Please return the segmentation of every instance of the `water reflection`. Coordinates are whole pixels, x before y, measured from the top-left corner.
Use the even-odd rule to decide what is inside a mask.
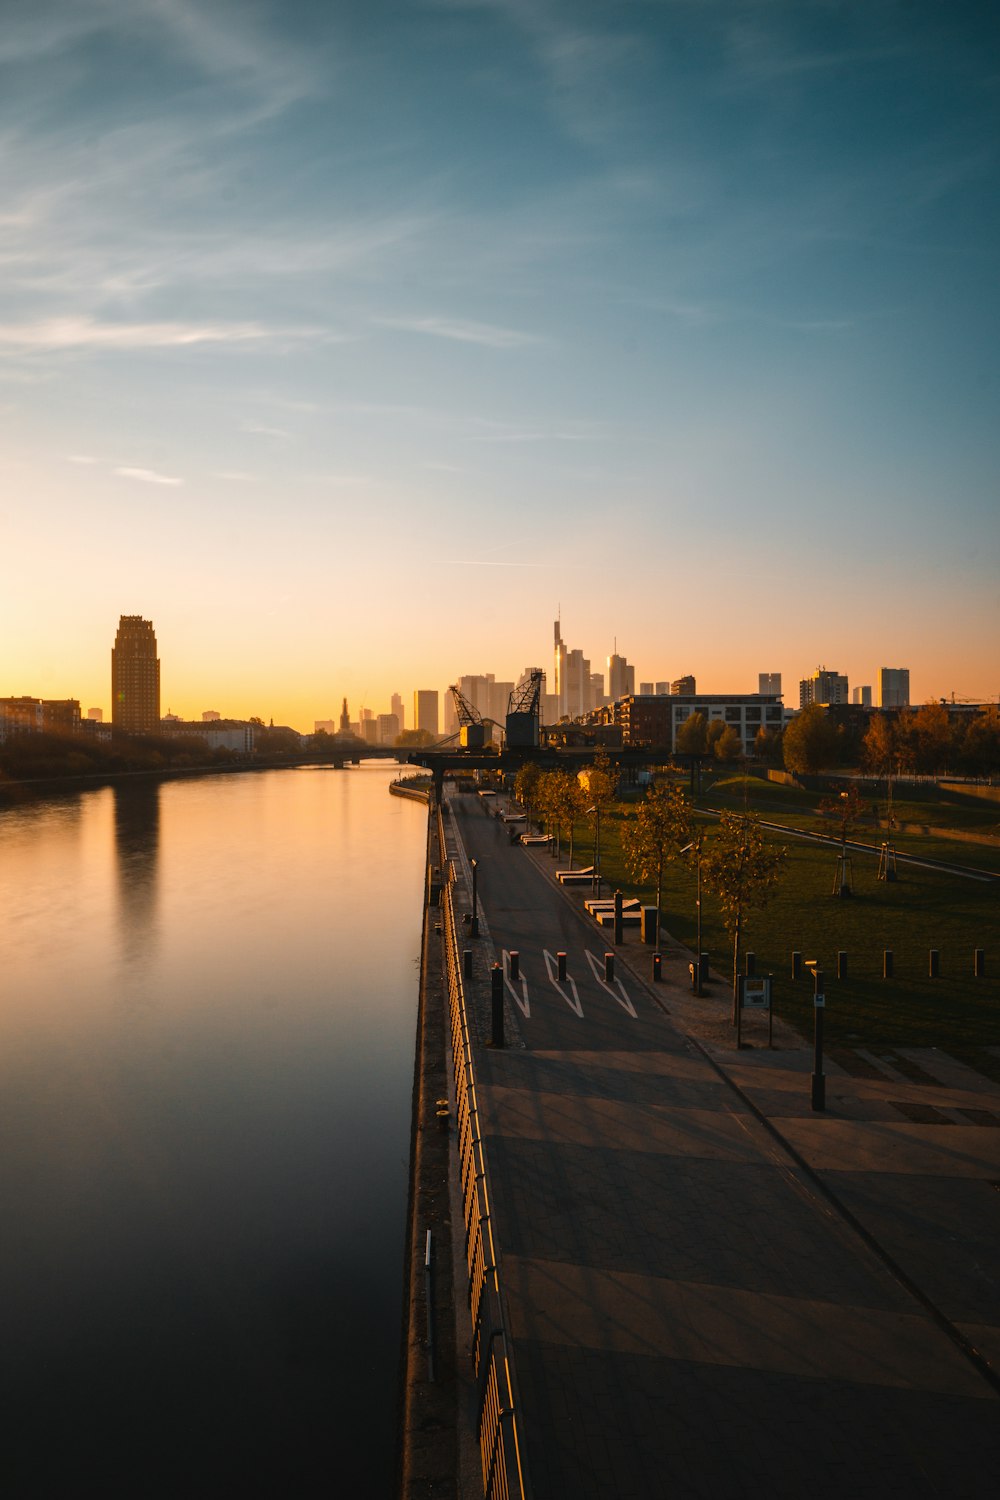
[[[146,961],[155,951],[160,831],[160,784],[156,780],[143,778],[114,786],[114,829],[118,898],[119,928],[124,959],[130,963]]]

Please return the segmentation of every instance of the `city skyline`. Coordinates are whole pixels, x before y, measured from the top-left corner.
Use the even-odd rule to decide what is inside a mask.
[[[515,679],[527,662],[551,663],[551,619],[600,671],[616,648],[647,682],[694,672],[700,691],[750,691],[762,671],[781,671],[786,691],[826,660],[854,684],[872,684],[885,663],[908,664],[911,700],[998,697],[996,349],[998,224],[996,24],[985,8],[807,3],[614,5],[583,0],[431,0],[415,5],[46,0],[6,25],[0,51],[0,115],[6,176],[0,238],[0,490],[10,556],[0,603],[0,689],[109,708],[106,649],[120,613],[154,620],[163,659],[162,707],[193,718],[207,706],[299,725],[337,716],[341,698],[376,709],[468,671]]]

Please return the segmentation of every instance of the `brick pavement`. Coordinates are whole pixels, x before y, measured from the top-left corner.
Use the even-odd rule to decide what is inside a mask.
[[[801,1049],[739,1054],[692,1040],[683,1030],[684,990],[668,981],[656,997],[627,961],[647,958],[634,944],[617,955],[634,1018],[584,959],[609,943],[574,914],[544,859],[500,841],[478,808],[457,807],[456,824],[477,862],[487,937],[476,957],[480,992],[492,953],[517,947],[528,987],[528,1013],[507,1001],[519,1045],[476,1055],[495,1221],[534,1500],[565,1497],[977,1495],[993,1493],[1000,1452],[1000,1403],[996,1387],[961,1342],[965,1338],[987,1358],[1000,1347],[997,1281],[1000,1133],[984,1122],[1000,1109],[999,1090],[941,1058],[932,1105],[954,1123],[916,1124],[897,1107],[928,1100],[928,1085],[850,1078],[831,1068],[826,1116],[811,1115],[807,1055]],[[578,1000],[550,980],[542,956],[563,948]]]

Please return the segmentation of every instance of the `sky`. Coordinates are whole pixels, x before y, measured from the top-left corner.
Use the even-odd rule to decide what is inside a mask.
[[[782,671],[787,704],[819,664],[875,685],[880,666],[908,666],[912,701],[1000,695],[998,564],[1000,449],[1000,15],[992,3],[886,0],[29,0],[0,0],[0,693],[73,698],[110,712],[110,651],[120,613],[152,619],[160,646],[163,711],[265,717],[306,729],[348,704],[385,712],[390,694],[551,663],[553,619],[599,671],[616,644],[645,681],[695,674],[701,692],[755,692],[759,671]]]

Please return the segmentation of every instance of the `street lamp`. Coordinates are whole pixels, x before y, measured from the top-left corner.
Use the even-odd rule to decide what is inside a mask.
[[[586,815],[595,814],[595,843],[594,876],[592,882],[592,889],[596,890],[597,895],[600,896],[601,884],[600,837],[600,804],[595,804],[586,810]]]
[[[700,998],[703,994],[702,953],[702,914],[701,891],[701,861],[702,837],[700,833],[697,838],[679,851],[682,855],[694,849],[696,853],[697,880],[696,895],[697,940],[696,979],[695,995]]]

